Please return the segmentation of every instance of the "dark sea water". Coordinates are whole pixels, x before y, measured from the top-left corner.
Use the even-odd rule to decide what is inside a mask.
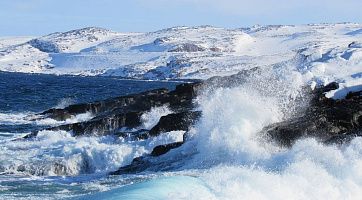
[[[174,89],[181,82],[168,82],[131,80],[127,80],[115,78],[103,77],[58,76],[54,75],[11,73],[0,72],[0,119],[9,118],[8,123],[0,123],[0,132],[19,132],[30,131],[34,128],[33,124],[23,123],[11,123],[11,115],[15,118],[14,120],[21,118],[22,115],[39,112],[52,108],[63,108],[71,104],[91,102],[124,95],[133,94],[153,89],[162,88]]]
[[[37,112],[57,106],[60,106],[72,103],[90,102],[124,95],[137,93],[153,89],[162,88],[167,88],[172,89],[181,82],[169,82],[129,80],[125,80],[116,78],[102,77],[59,76],[36,74],[10,73],[0,72],[0,112],[25,112],[23,111]]]

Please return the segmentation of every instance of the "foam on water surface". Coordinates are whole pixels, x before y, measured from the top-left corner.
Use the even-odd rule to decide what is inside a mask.
[[[94,173],[99,173],[103,174],[116,170],[120,167],[131,163],[133,159],[147,153],[150,153],[155,146],[169,143],[182,141],[183,131],[175,131],[168,133],[164,133],[157,137],[145,140],[133,141],[128,141],[113,136],[95,137],[73,137],[70,132],[62,131],[41,131],[35,139],[29,140],[20,139],[13,141],[4,140],[0,142],[1,146],[0,157],[0,167],[1,173],[10,173],[28,175],[44,176],[75,175]]]
[[[204,182],[198,178],[186,176],[173,176],[167,177],[158,178],[151,180],[139,183],[124,186],[120,188],[101,193],[80,198],[81,199],[97,199],[114,200],[118,199],[139,200],[157,200],[180,199],[214,199],[214,196],[209,190]]]

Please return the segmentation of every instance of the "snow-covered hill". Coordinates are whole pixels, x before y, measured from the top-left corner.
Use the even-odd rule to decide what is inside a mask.
[[[352,80],[358,84],[362,75],[362,24],[343,23],[339,24],[315,24],[291,26],[255,26],[247,28],[233,29],[216,28],[210,26],[188,27],[176,27],[148,33],[119,33],[99,28],[85,28],[62,33],[55,33],[37,38],[0,38],[0,71],[60,74],[89,75],[120,76],[126,78],[155,79],[182,78],[206,78],[217,75],[228,75],[236,73],[241,70],[255,67],[282,66],[288,66],[295,67],[295,70],[317,83],[325,83],[335,80],[342,82],[346,80]]]

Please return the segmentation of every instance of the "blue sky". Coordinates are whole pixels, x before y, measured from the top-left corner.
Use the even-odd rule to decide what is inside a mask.
[[[259,24],[300,24],[325,22],[329,23],[340,22],[353,22],[362,23],[362,0],[0,0],[0,36],[21,35],[41,35],[58,31],[63,31],[90,26],[96,26],[124,32],[137,31],[152,31],[168,27],[182,25],[192,26],[197,25],[211,25],[228,28],[243,27]]]

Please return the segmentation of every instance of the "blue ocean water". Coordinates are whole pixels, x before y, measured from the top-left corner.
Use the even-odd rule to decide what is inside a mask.
[[[90,102],[129,94],[133,94],[157,88],[167,88],[172,89],[181,82],[175,81],[151,81],[129,80],[120,79],[115,77],[91,77],[69,76],[62,76],[39,74],[32,74],[14,73],[0,72],[0,112],[38,112],[58,105],[64,103],[79,103]]]

